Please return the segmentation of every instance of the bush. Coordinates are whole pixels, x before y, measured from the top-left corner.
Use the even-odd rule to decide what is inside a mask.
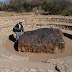
[[[71,10],[72,6],[72,2],[70,2],[67,0],[31,0],[33,1],[25,0],[9,0],[9,3],[4,3],[2,7],[0,7],[0,10],[9,11],[23,12],[26,11],[24,12],[29,12],[33,10],[31,9],[34,9],[36,7],[39,9],[40,6],[42,10],[44,10],[47,14],[50,13],[48,14],[53,14],[60,15],[58,14],[63,15],[72,15],[72,8]]]
[[[22,12],[24,9],[23,10],[23,5],[26,0],[12,0],[14,1],[11,0],[8,4],[4,4],[3,9],[3,10],[10,11]]]
[[[68,8],[72,6],[70,6],[71,4],[69,1],[65,0],[59,0],[61,1],[56,0],[52,1],[44,0],[42,4],[42,8],[46,13],[46,11],[50,13],[51,14],[63,14],[63,12]]]
[[[52,4],[46,0],[44,0],[42,4],[42,8],[45,12],[50,10],[48,9],[51,9],[51,6]]]
[[[37,1],[26,1],[23,5],[24,8],[26,12],[32,11],[33,9],[33,8],[41,6],[41,2]]]
[[[63,13],[64,16],[72,16],[72,9],[67,10],[69,9],[65,10]]]
[[[2,11],[1,7],[0,10],[1,11]]]
[[[32,10],[31,6],[32,8],[32,6],[30,2],[25,2],[23,5],[25,11],[28,12]]]
[[[11,0],[9,4],[4,4],[3,9],[4,10],[10,11],[23,12],[23,11],[27,12],[31,11],[34,7],[39,7],[40,3],[41,2],[36,1],[32,1],[22,0],[12,0],[14,1]]]

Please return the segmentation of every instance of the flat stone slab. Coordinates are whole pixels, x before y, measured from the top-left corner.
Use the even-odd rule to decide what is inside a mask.
[[[0,46],[0,51],[1,53],[7,55],[5,56],[9,56],[14,55],[10,52],[9,52],[4,48]]]
[[[69,57],[65,57],[61,58],[62,60],[68,63],[68,62],[72,62],[72,56],[67,56]]]
[[[14,55],[10,52],[9,52],[4,48],[2,47],[4,46],[0,46],[0,52],[2,55],[9,56]],[[8,38],[9,35],[8,35],[6,36],[5,36],[1,38],[0,37],[0,42],[2,42],[7,38]]]
[[[67,56],[69,57],[65,57],[61,58],[69,67],[70,70],[72,70],[72,56]]]

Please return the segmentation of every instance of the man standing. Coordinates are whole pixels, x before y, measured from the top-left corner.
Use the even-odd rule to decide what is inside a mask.
[[[17,24],[16,25],[13,29],[13,30],[16,34],[16,40],[17,42],[19,38],[24,32],[24,31],[23,27],[22,22],[20,22]]]

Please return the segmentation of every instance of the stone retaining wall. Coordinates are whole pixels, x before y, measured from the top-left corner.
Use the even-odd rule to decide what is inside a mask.
[[[37,23],[33,24],[25,24],[24,27],[37,28],[57,28],[61,29],[72,30],[72,26],[70,25],[58,24],[54,24],[50,23],[52,24],[48,23]]]
[[[23,23],[23,24],[28,23],[44,23],[51,22],[64,23],[68,23],[69,25],[69,22],[71,26],[72,24],[72,19],[64,18],[58,18],[46,17],[32,17],[30,18],[20,18],[12,19],[14,18],[3,20],[1,20],[0,23],[1,23],[0,26],[5,25],[9,25],[7,24],[13,25],[19,22],[20,21],[24,22]]]
[[[52,24],[48,23],[50,24],[46,23],[34,23],[36,24],[32,23],[27,23],[23,25],[25,30],[27,27],[27,31],[28,30],[32,29],[30,30],[41,28],[56,28],[66,30],[72,31],[72,26],[70,25],[57,24]],[[2,28],[1,28],[0,32],[2,33],[6,33],[7,32],[12,31],[12,30],[14,26],[15,25],[9,25],[11,26],[6,26]],[[0,35],[1,35],[1,34],[0,33]]]
[[[45,21],[45,22],[51,21],[51,22],[64,22],[64,23],[72,23],[72,19],[68,19],[68,18],[53,18],[53,17],[40,17],[40,18],[31,18],[29,19],[30,22],[32,20],[33,21],[34,19],[36,19],[36,21],[40,22],[40,21]],[[32,19],[30,20],[30,19]]]
[[[31,18],[17,18],[19,19],[23,19],[21,20],[25,19],[23,20],[31,22],[35,21],[38,22],[43,21],[47,22],[45,21],[57,22],[61,22],[68,23],[72,23],[72,19],[66,18],[61,18],[49,17],[33,17]],[[17,20],[17,19],[16,18],[16,20]]]
[[[70,31],[72,35],[72,19],[71,18],[67,19],[69,18],[65,18],[51,17],[30,17],[32,18],[26,17],[28,18],[12,18],[8,19],[10,18],[5,18],[5,19],[0,21],[0,30],[1,34],[0,35],[2,35],[4,33],[11,31],[17,22],[18,23],[20,21],[24,22],[23,23],[24,28],[27,30],[31,30],[41,28],[56,28]],[[57,22],[58,23],[53,23],[53,22]],[[64,25],[63,23],[64,21]],[[60,22],[60,23],[59,24],[59,22]],[[61,24],[61,22],[62,22],[62,23]],[[66,24],[65,25],[65,23],[66,23]],[[67,23],[68,23],[68,24],[67,25]]]

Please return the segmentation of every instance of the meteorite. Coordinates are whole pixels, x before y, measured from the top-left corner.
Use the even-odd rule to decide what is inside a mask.
[[[39,53],[43,53],[41,52],[46,53],[56,53],[63,52],[63,51],[65,47],[65,43],[63,39],[63,35],[62,31],[58,29],[48,28],[40,28],[40,29],[29,31],[24,32],[23,36],[22,34],[18,41],[18,51],[21,52],[28,52]]]

